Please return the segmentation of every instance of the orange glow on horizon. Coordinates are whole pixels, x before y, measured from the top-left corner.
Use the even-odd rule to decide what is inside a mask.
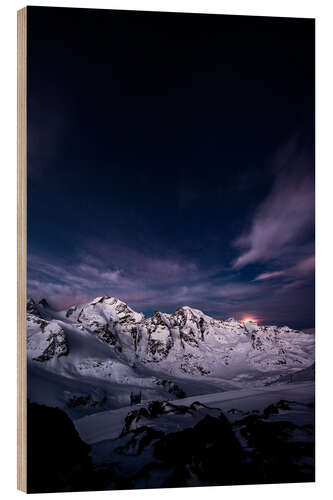
[[[248,322],[250,321],[256,323],[258,322],[258,320],[252,317],[249,316],[244,318],[240,321],[243,322]]]

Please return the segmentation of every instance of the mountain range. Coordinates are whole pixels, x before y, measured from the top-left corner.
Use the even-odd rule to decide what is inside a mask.
[[[114,409],[145,401],[174,399],[197,395],[272,385],[282,380],[308,380],[312,375],[314,363],[314,334],[295,330],[285,326],[263,326],[251,321],[241,322],[231,318],[225,320],[215,319],[198,310],[187,306],[181,307],[171,314],[156,311],[151,317],[135,311],[124,302],[114,297],[102,296],[84,304],[74,305],[64,311],[57,311],[50,307],[46,299],[38,301],[28,300],[27,309],[28,398],[32,401],[58,407],[65,410],[73,418],[108,409]]]

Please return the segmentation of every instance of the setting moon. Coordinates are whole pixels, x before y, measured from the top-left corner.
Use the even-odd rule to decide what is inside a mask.
[[[258,322],[258,320],[252,317],[248,316],[244,318],[240,321],[242,322],[245,323],[243,322],[248,322],[250,321],[256,323]]]

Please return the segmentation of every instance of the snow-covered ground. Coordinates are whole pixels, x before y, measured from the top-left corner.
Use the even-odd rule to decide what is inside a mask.
[[[246,412],[254,410],[262,410],[269,405],[280,400],[291,400],[300,403],[312,403],[314,400],[314,382],[304,382],[296,384],[280,384],[276,387],[272,388],[248,389],[201,395],[172,401],[171,404],[188,406],[197,401],[209,407],[218,408],[226,413],[234,408],[241,411]],[[75,425],[82,439],[87,443],[91,444],[106,440],[117,438],[120,434],[124,424],[124,418],[134,407],[128,406],[120,409],[102,412],[90,415],[79,419],[75,421]],[[185,420],[183,426],[193,426],[193,421],[189,420]],[[303,412],[302,422],[306,423],[306,413]],[[137,404],[136,408],[141,406]]]

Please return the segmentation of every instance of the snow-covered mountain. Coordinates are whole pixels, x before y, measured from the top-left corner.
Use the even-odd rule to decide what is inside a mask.
[[[299,482],[314,481],[314,334],[275,326],[260,326],[253,322],[239,322],[231,318],[224,321],[211,318],[199,310],[183,306],[171,314],[156,312],[150,317],[135,311],[119,299],[103,296],[60,312],[52,309],[44,298],[39,303],[29,299],[27,308],[28,403],[30,447],[29,463],[35,473],[36,492],[53,491],[112,489],[259,483]],[[47,456],[47,466],[43,470],[44,484],[40,482],[40,456]],[[68,441],[72,451],[70,466],[62,458],[68,455]],[[50,473],[49,463],[54,463]]]
[[[127,304],[116,298],[104,296],[85,304],[75,305],[64,311],[54,311],[44,298],[38,303],[29,298],[27,306],[27,344],[29,377],[28,390],[30,400],[64,408],[73,416],[109,408],[118,408],[140,400],[166,399],[218,392],[258,385],[267,385],[312,366],[314,362],[314,335],[285,327],[269,326],[260,326],[252,322],[239,322],[231,318],[224,321],[209,317],[199,310],[188,307],[181,307],[171,314],[156,312],[150,317],[132,310]]]

